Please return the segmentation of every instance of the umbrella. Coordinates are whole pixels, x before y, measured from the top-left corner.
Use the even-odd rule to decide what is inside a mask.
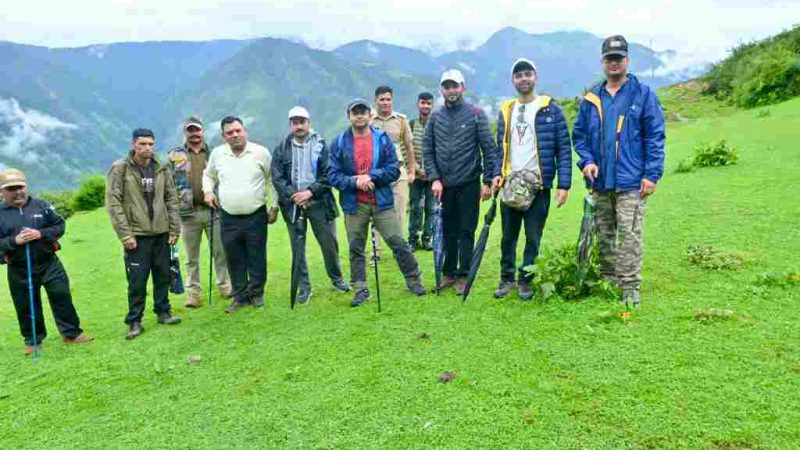
[[[577,252],[578,280],[578,288],[580,289],[584,282],[589,268],[591,257],[591,253],[595,238],[595,201],[591,191],[584,198],[584,212],[578,241]]]
[[[484,224],[474,248],[469,272],[463,295],[462,301],[465,302],[468,296],[478,271],[483,255],[485,251],[489,235],[491,225],[496,215],[497,205],[497,191],[493,196],[491,205],[488,212],[484,215]]]
[[[175,295],[183,294],[185,290],[180,269],[180,264],[177,246],[172,245],[170,251],[170,284],[169,291]]]
[[[302,260],[301,255],[305,246],[306,224],[304,208],[298,207],[295,203],[294,208],[293,221],[292,225],[294,228],[292,247],[292,267],[291,276],[290,299],[290,305],[293,310],[295,306],[300,281],[300,272],[302,265]]]
[[[436,291],[437,295],[440,293],[442,280],[442,272],[444,257],[443,226],[442,219],[442,203],[437,201],[433,209],[432,228],[433,239],[432,241]]]
[[[373,252],[373,261],[375,278],[376,286],[376,290],[378,310],[379,314],[381,311],[381,297],[380,292],[379,271],[378,267],[379,261],[377,254],[377,241],[375,228],[374,217],[373,218],[373,223],[371,227],[371,236]]]

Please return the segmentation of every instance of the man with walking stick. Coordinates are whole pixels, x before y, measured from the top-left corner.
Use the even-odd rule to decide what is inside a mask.
[[[73,304],[67,273],[56,253],[59,248],[58,240],[65,234],[65,222],[48,202],[29,196],[25,174],[18,170],[8,169],[0,177],[0,189],[4,201],[0,207],[0,250],[4,263],[8,265],[7,274],[9,286],[17,316],[21,333],[24,339],[26,355],[36,354],[47,334],[45,326],[40,293],[41,286],[45,288],[56,324],[63,341],[68,344],[87,343],[94,340],[81,330],[79,318]]]

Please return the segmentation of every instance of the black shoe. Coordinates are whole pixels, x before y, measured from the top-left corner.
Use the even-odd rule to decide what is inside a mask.
[[[140,322],[134,322],[130,324],[129,332],[125,336],[125,340],[130,340],[134,339],[142,334],[144,330],[142,327]]]
[[[347,293],[351,291],[351,288],[349,284],[342,279],[334,281],[332,283],[333,288],[343,293]]]
[[[415,237],[413,238],[409,237],[409,244],[412,250],[412,251],[416,251],[422,248],[422,246],[419,239]]]
[[[301,290],[298,295],[297,299],[298,303],[302,304],[303,305],[307,304],[310,300],[312,294],[311,289],[306,289],[308,290]]]
[[[352,307],[356,307],[360,306],[365,303],[369,300],[370,296],[368,289],[361,289],[356,292],[352,301],[350,305]]]
[[[158,314],[157,323],[171,325],[178,324],[183,320],[177,316],[172,316],[169,312]]]
[[[494,298],[498,298],[497,299],[505,297],[508,293],[516,287],[516,283],[514,281],[506,280],[501,280],[494,294]]]
[[[230,304],[225,310],[226,313],[231,314],[247,306],[249,302],[243,301],[241,302],[234,299]]]
[[[526,282],[520,282],[518,286],[518,292],[520,297],[522,301],[530,301],[534,294],[532,289],[530,283]]]
[[[263,296],[253,297],[250,300],[250,304],[251,302],[252,306],[257,308],[262,307],[265,305],[265,301]]]
[[[425,295],[427,291],[426,290],[419,281],[415,281],[407,283],[407,286],[410,292],[417,296],[423,296]]]
[[[422,245],[423,249],[427,251],[432,251],[433,249],[432,241],[431,238],[423,238]]]

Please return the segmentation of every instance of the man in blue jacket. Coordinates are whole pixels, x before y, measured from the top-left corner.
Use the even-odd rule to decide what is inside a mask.
[[[365,247],[367,240],[370,221],[391,249],[405,278],[408,289],[417,296],[425,295],[425,290],[421,284],[419,268],[410,247],[403,238],[403,231],[395,210],[392,183],[399,179],[400,171],[394,145],[387,133],[369,125],[371,108],[365,100],[355,99],[347,106],[347,114],[351,127],[340,134],[331,142],[328,174],[331,185],[339,190],[341,207],[345,215],[345,223],[349,244],[351,281],[355,294],[351,306],[358,307],[369,299],[366,277]]]
[[[628,45],[624,37],[617,35],[607,38],[602,45],[602,65],[607,79],[587,93],[580,105],[573,129],[573,143],[580,158],[578,164],[596,201],[596,221],[600,255],[600,270],[603,276],[621,287],[623,304],[637,307],[640,302],[642,251],[642,232],[646,198],[653,194],[663,173],[665,152],[665,124],[660,104],[655,92],[628,72]]]
[[[557,208],[566,202],[571,184],[571,145],[567,123],[561,108],[546,95],[537,95],[535,88],[537,72],[534,62],[521,57],[512,65],[511,76],[512,82],[518,93],[518,98],[502,102],[498,119],[497,142],[503,156],[497,160],[495,173],[501,173],[504,183],[501,207],[502,233],[501,250],[501,281],[495,293],[495,298],[505,297],[516,285],[521,300],[529,300],[534,295],[531,286],[532,275],[523,269],[533,264],[538,254],[543,230],[549,213],[553,181],[557,171],[558,179],[556,194]],[[523,222],[525,229],[525,242],[522,265],[517,270],[516,263],[517,244]],[[515,283],[519,271],[519,284]]]

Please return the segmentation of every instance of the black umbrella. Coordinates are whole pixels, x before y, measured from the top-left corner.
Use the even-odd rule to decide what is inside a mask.
[[[437,295],[441,292],[442,273],[444,258],[443,224],[442,221],[442,207],[441,203],[437,201],[433,210],[432,225],[433,243],[432,241],[436,291]]]
[[[584,198],[584,212],[578,241],[577,252],[578,280],[578,288],[580,289],[584,282],[589,269],[592,249],[595,238],[595,201],[591,191]]]
[[[474,247],[470,268],[468,275],[467,280],[463,294],[463,302],[466,301],[476,276],[485,251],[489,235],[491,225],[495,218],[497,207],[497,191],[492,197],[492,203],[488,211],[484,217],[484,224],[478,239]]]
[[[292,267],[291,276],[290,299],[290,306],[292,310],[295,307],[300,280],[300,270],[302,261],[299,255],[304,250],[305,246],[306,224],[304,208],[300,207],[295,204],[294,209],[292,225],[294,231],[293,235],[292,250]]]

